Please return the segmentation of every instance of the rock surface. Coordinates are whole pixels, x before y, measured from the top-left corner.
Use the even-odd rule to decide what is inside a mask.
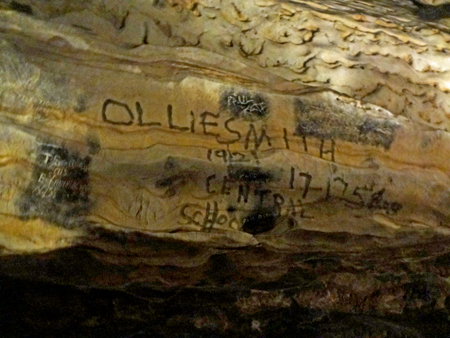
[[[280,332],[321,337],[436,337],[449,332],[449,316],[450,167],[449,32],[445,5],[435,2],[439,15],[409,1],[206,1],[114,1],[0,1],[0,272],[3,283],[5,332],[29,337],[33,327],[50,335],[68,335],[69,327],[86,336],[112,333],[114,324],[105,311],[118,320],[117,337],[205,335],[271,336]],[[27,302],[44,304],[35,313],[24,309]],[[71,314],[63,294],[78,311]]]

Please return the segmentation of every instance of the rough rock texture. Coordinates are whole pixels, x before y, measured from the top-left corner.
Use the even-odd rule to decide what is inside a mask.
[[[449,334],[450,172],[449,100],[450,82],[448,10],[443,2],[375,1],[218,1],[117,1],[0,1],[0,280],[2,332],[10,336],[162,336],[166,337],[231,336],[386,337],[443,337]]]

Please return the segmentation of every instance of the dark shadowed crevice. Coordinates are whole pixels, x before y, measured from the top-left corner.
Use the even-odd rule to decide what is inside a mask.
[[[15,11],[29,15],[33,15],[33,11],[31,7],[31,6],[14,1],[13,1],[9,4],[9,8]]]

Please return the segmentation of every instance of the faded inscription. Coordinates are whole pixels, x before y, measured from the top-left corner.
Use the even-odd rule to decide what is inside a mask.
[[[205,182],[205,190],[213,199],[214,203],[208,202],[206,208],[198,204],[187,204],[180,216],[191,224],[195,224],[209,229],[219,224],[217,222],[220,213],[215,205],[221,200],[230,205],[226,210],[232,214],[234,218],[229,215],[222,216],[223,225],[228,221],[233,220],[233,225],[239,224],[238,228],[253,234],[268,231],[274,227],[279,219],[286,218],[290,227],[296,227],[301,219],[313,218],[305,206],[315,202],[326,201],[340,201],[344,207],[352,209],[364,209],[370,211],[380,211],[388,215],[395,215],[403,208],[401,204],[388,198],[385,187],[377,186],[373,183],[367,184],[355,183],[336,172],[327,177],[318,176],[313,173],[293,167],[282,170],[287,177],[274,176],[272,172],[264,171],[258,167],[239,167],[237,168],[228,168],[228,175],[221,176],[216,173],[207,176]],[[248,214],[243,219],[232,213],[240,210],[240,214]],[[191,218],[185,211],[192,211]],[[287,182],[286,186],[281,185],[280,182]]]
[[[388,151],[395,138],[396,130],[400,127],[399,123],[355,111],[349,112],[337,107],[330,108],[321,103],[308,105],[299,99],[293,99],[293,121],[280,121],[282,128],[269,128],[266,118],[269,112],[269,101],[261,95],[243,91],[229,91],[222,93],[218,112],[186,110],[175,108],[169,102],[164,114],[153,114],[140,102],[129,103],[108,99],[104,101],[101,114],[104,122],[124,127],[147,127],[150,133],[153,129],[166,128],[181,133],[201,134],[215,141],[217,148],[205,149],[206,160],[222,169],[206,173],[200,171],[195,174],[173,170],[172,165],[165,168],[164,174],[152,183],[157,190],[166,190],[162,198],[178,198],[180,212],[178,221],[179,225],[195,225],[206,231],[229,229],[258,234],[273,230],[280,222],[293,229],[306,219],[314,218],[314,203],[331,202],[339,203],[340,207],[381,212],[388,215],[397,214],[403,207],[400,203],[390,200],[388,188],[372,180],[368,183],[358,178],[354,181],[343,173],[333,172],[325,175],[308,166],[304,168],[294,165],[269,171],[261,166],[260,156],[262,151],[273,149],[285,149],[303,153],[325,160],[330,164],[336,162],[337,140],[383,147]],[[187,187],[189,182],[198,179],[204,175],[205,180],[204,188],[209,196],[207,200],[182,200],[181,190]],[[229,149],[236,143],[240,144],[239,148]]]
[[[23,218],[31,218],[38,217],[63,226],[72,227],[82,224],[84,216],[90,211],[91,203],[89,196],[90,190],[89,170],[90,156],[82,157],[77,153],[71,151],[62,145],[60,146],[49,143],[44,143],[39,146],[35,167],[32,176],[32,181],[29,185],[19,203],[21,214]]]
[[[227,91],[222,95],[221,100],[221,105],[222,109],[229,110],[233,116],[237,118],[242,118],[251,121],[260,119],[265,118],[268,114],[268,101],[262,95],[258,94],[252,94],[246,91],[235,93],[232,91]]]

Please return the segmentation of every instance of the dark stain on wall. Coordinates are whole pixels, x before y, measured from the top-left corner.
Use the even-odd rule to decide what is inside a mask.
[[[155,188],[160,189],[167,189],[163,197],[172,197],[179,193],[180,189],[188,183],[191,178],[188,173],[182,173],[178,174],[175,174],[158,179],[154,184]]]
[[[90,197],[90,187],[89,166],[91,159],[89,156],[84,157],[62,145],[57,145],[47,142],[40,145],[38,152],[34,169],[32,176],[32,180],[18,204],[23,219],[40,218],[65,227],[71,228],[85,224],[84,217],[90,211],[92,204]]]
[[[269,172],[258,167],[238,167],[229,167],[229,175],[232,180],[244,182],[249,184],[254,183],[266,183],[273,180],[274,178],[273,174]]]
[[[437,6],[427,5],[416,0],[411,1],[416,5],[416,9],[415,14],[419,16],[422,19],[428,21],[434,21],[450,17],[450,5],[448,4],[439,5]]]
[[[74,112],[81,113],[87,110],[88,106],[88,97],[85,95],[80,95],[77,99],[76,106],[75,104],[74,111],[76,111]]]
[[[9,8],[15,11],[29,15],[33,15],[33,12],[32,7],[26,4],[22,4],[18,2],[14,1],[13,1],[9,4]]]
[[[99,139],[96,137],[92,136],[88,138],[87,143],[89,154],[93,155],[98,154],[101,148],[101,144]]]
[[[153,3],[152,4],[154,7],[163,8],[166,6],[166,1],[164,0],[153,0]]]
[[[267,232],[275,228],[277,219],[278,218],[278,214],[274,208],[268,207],[258,207],[245,218],[243,222],[243,226],[242,231],[255,235]]]
[[[383,118],[379,118],[360,113],[348,113],[335,108],[330,108],[320,104],[314,105],[308,105],[298,98],[294,103],[294,107],[296,115],[296,134],[302,136],[309,137],[313,137],[326,140],[331,139],[335,140],[338,139],[350,142],[384,147],[387,151],[395,139],[396,130],[400,127],[400,124]]]

